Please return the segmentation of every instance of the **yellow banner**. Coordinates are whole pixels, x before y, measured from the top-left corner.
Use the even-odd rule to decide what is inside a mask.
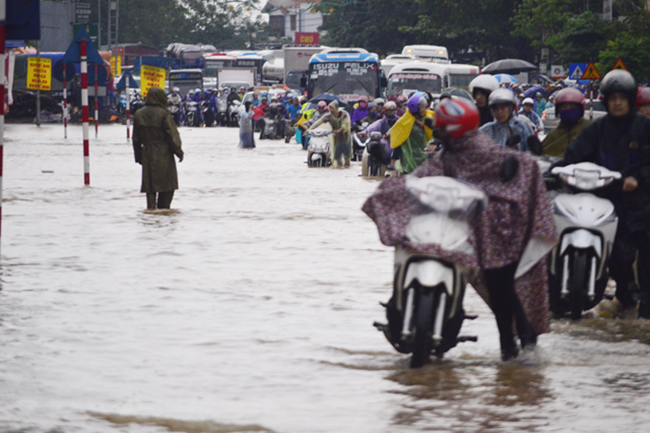
[[[52,68],[52,63],[51,59],[38,57],[32,57],[28,59],[27,89],[49,91],[51,90]]]
[[[152,66],[142,65],[141,68],[140,79],[141,77],[141,93],[143,98],[146,97],[148,90],[152,87],[158,87],[164,90],[165,86],[166,73],[165,69]]]
[[[114,77],[122,74],[121,69],[121,57],[119,56],[113,56],[115,57],[111,57],[111,68],[112,76]]]

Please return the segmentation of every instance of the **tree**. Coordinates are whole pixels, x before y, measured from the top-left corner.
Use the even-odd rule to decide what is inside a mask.
[[[629,15],[626,20],[623,31],[620,31],[614,39],[608,41],[606,47],[600,53],[599,58],[599,62],[596,66],[600,72],[608,71],[612,68],[619,57],[623,60],[627,68],[639,82],[646,82],[650,80],[650,13],[642,10]]]
[[[445,45],[450,52],[452,57],[459,57],[461,52],[471,49],[482,52],[489,60],[509,56],[526,57],[528,46],[522,46],[521,38],[511,35],[513,27],[510,18],[514,10],[521,0],[486,0],[478,2],[471,0],[416,0],[420,6],[419,17],[416,23],[407,29],[417,42],[438,45]]]
[[[402,31],[401,27],[409,25],[416,21],[418,8],[413,7],[413,2],[408,0],[333,0],[335,1],[323,2],[316,7],[319,11],[330,14],[322,30],[328,31],[322,42],[327,45],[347,47],[362,47],[382,55],[401,52],[404,45],[409,44],[412,40],[407,32]]]
[[[555,54],[555,62],[566,65],[572,62],[597,62],[600,51],[607,47],[607,42],[619,26],[617,22],[603,20],[597,15],[591,12],[586,12],[579,15],[571,15],[566,21],[563,29],[547,38],[547,42]]]
[[[513,35],[524,37],[530,41],[530,46],[534,49],[538,50],[549,46],[548,39],[554,35],[564,30],[567,22],[574,14],[577,9],[579,1],[573,0],[524,0],[517,9],[516,13],[512,20],[514,27]]]

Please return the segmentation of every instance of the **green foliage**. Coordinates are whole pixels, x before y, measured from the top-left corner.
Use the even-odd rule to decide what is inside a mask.
[[[219,0],[119,0],[119,43],[132,42],[162,48],[173,42],[212,44],[220,48],[245,48],[249,43],[266,36],[268,32],[268,24],[259,17],[254,21],[250,19],[252,9],[244,4]],[[102,1],[102,24],[102,41],[106,42],[109,38],[106,32],[108,20],[108,1]],[[249,3],[257,4],[261,0],[249,0]],[[97,18],[97,11],[93,12],[93,19]]]
[[[608,40],[615,32],[619,26],[617,22],[603,20],[597,15],[591,12],[586,12],[579,15],[573,15],[568,17],[563,28],[556,33],[548,37],[546,41],[555,54],[555,62],[561,64],[568,64],[572,62],[597,62],[600,51],[605,49]]]
[[[401,52],[403,46],[412,42],[408,34],[402,31],[402,27],[411,23],[417,19],[417,13],[418,9],[411,0],[335,0],[334,1],[324,2],[317,6],[318,10],[324,13],[332,11],[322,29],[327,31],[327,35],[323,36],[322,43],[326,45],[346,47],[362,47],[382,55]]]
[[[548,46],[548,38],[562,31],[571,17],[573,12],[576,8],[577,1],[573,0],[524,0],[518,7],[515,15],[512,19],[514,26],[513,35],[523,37],[529,40],[532,48],[537,49]]]
[[[616,37],[608,41],[606,47],[600,52],[599,59],[599,63],[596,65],[599,71],[603,75],[612,68],[619,56],[627,68],[639,82],[646,82],[650,80],[650,14],[645,11],[639,11],[628,16],[620,32],[617,33]]]

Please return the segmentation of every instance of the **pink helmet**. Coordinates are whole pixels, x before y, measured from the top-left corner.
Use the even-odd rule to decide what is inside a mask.
[[[365,102],[367,103],[368,101],[368,97],[364,96],[360,96],[359,98],[359,102]]]
[[[327,103],[324,101],[319,101],[317,105],[318,108],[327,108]]]
[[[559,111],[559,105],[566,103],[573,103],[577,104],[581,106],[584,114],[585,105],[585,101],[584,94],[579,90],[575,88],[565,88],[559,91],[554,100],[554,104],[556,108],[556,111]]]
[[[636,106],[638,107],[645,104],[649,104],[650,102],[650,87],[640,87],[637,94],[636,101]]]
[[[480,121],[480,117],[478,109],[473,102],[462,98],[455,99],[449,98],[445,98],[440,103],[436,109],[436,128],[444,129],[451,138],[457,139],[461,139],[469,132],[478,128]]]
[[[401,104],[405,104],[407,101],[407,97],[404,95],[400,95],[396,97],[396,102],[399,106]]]

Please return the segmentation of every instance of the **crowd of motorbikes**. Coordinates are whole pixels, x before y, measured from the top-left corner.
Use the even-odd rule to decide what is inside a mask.
[[[615,238],[618,219],[611,201],[601,196],[600,191],[621,180],[621,174],[590,163],[583,163],[549,169],[552,161],[539,156],[539,164],[546,172],[546,183],[560,240],[548,256],[549,300],[551,311],[557,316],[567,315],[574,320],[580,320],[583,313],[599,304],[606,296],[606,287],[609,280],[608,261]],[[426,363],[431,355],[441,357],[460,342],[476,341],[476,337],[460,335],[463,320],[476,318],[463,310],[463,298],[471,273],[464,264],[436,255],[412,251],[396,246],[393,293],[389,302],[385,303],[387,323],[374,323],[398,352],[411,354],[411,367],[416,368]],[[448,177],[419,178],[406,181],[409,196],[411,217],[405,234],[410,244],[428,244],[454,251],[469,248],[471,229],[468,220],[485,206],[485,192]],[[170,103],[169,108],[178,126],[239,126],[240,99],[229,101],[220,95],[216,100],[216,111],[207,99],[198,102],[188,98],[179,103]],[[352,125],[352,160],[361,162],[362,177],[385,179],[391,156],[387,152],[387,137],[377,132],[362,134],[369,124],[358,122]],[[303,144],[309,167],[327,167],[332,165],[331,146],[332,131],[326,123],[311,132],[308,141]],[[270,105],[261,121],[256,122],[255,129],[262,139],[284,139],[288,143],[295,133],[304,138],[295,121],[288,121]],[[136,92],[131,95],[130,107],[133,113],[144,104]],[[126,107],[123,96],[119,107]]]

